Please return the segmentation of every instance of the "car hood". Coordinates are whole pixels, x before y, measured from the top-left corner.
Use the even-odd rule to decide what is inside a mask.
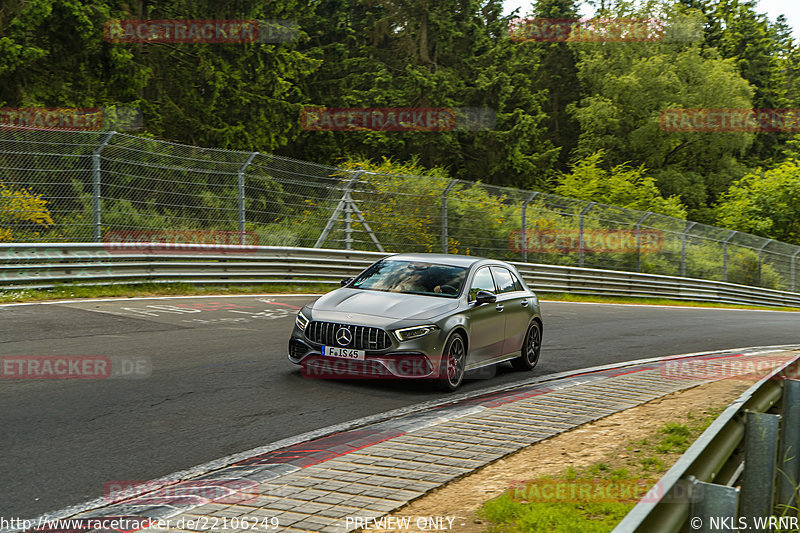
[[[313,305],[313,311],[332,312],[340,312],[383,317],[394,319],[426,319],[435,317],[457,308],[459,303],[459,299],[454,299],[431,296],[342,288],[327,294],[317,300]]]

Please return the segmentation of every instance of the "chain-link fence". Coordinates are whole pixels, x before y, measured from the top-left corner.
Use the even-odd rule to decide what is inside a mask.
[[[338,248],[395,252],[441,252],[470,254],[525,262],[581,266],[701,278],[794,291],[800,290],[800,247],[769,239],[660,215],[529,191],[437,177],[424,177],[346,170],[266,154],[201,148],[112,132],[0,129],[0,242],[190,242]]]

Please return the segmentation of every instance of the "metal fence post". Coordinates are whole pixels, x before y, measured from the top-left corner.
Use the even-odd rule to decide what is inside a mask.
[[[763,251],[774,239],[769,239],[759,248],[758,253],[758,275],[757,282],[759,287],[763,286],[762,285],[762,275]]]
[[[687,234],[698,222],[692,222],[687,224],[687,226],[681,235],[682,246],[681,249],[681,266],[680,273],[681,277],[686,277],[686,240]]]
[[[448,224],[447,201],[447,196],[456,183],[456,180],[451,180],[450,182],[443,192],[442,199],[442,254],[449,254],[448,237]]]
[[[528,204],[540,193],[537,191],[531,194],[522,204],[521,223],[521,227],[522,235],[521,240],[522,252],[522,256],[523,262],[527,262],[527,222],[526,215]]]
[[[582,210],[579,216],[579,266],[582,267],[584,266],[584,218],[585,214],[596,205],[596,202],[591,202]]]
[[[111,140],[116,132],[112,131],[105,135],[101,143],[92,155],[93,201],[93,242],[99,242],[102,240],[101,221],[102,223],[101,210],[102,206],[101,201],[101,152]]]
[[[792,292],[796,292],[796,286],[797,264],[797,259],[800,254],[800,249],[792,256],[791,269],[791,273],[792,283],[791,281]]]
[[[777,511],[797,509],[798,502],[797,495],[797,489],[800,484],[800,380],[786,380],[783,382],[781,424],[781,444],[779,460],[778,481],[778,505],[785,507]]]
[[[240,245],[245,245],[245,232],[245,185],[244,178],[246,170],[258,153],[259,152],[253,152],[239,170],[237,175],[238,189],[238,228],[240,236]]]
[[[344,217],[345,231],[345,250],[351,250],[353,241],[352,236],[352,211],[351,202],[346,202],[344,211],[345,215]]]
[[[729,235],[723,242],[723,281],[727,281],[727,274],[728,252],[728,244],[731,239],[739,232],[737,231],[732,231]]]
[[[654,213],[648,211],[636,224],[636,233],[637,255],[637,272],[641,272],[641,237],[640,239],[641,224]]]

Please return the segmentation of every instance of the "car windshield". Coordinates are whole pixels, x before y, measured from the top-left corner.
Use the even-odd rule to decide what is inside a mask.
[[[414,261],[386,260],[372,266],[354,280],[352,287],[363,289],[424,295],[440,297],[455,298],[460,294],[466,275],[466,268]]]

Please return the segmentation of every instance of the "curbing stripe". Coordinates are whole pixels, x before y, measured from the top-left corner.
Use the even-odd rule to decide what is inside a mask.
[[[591,405],[589,412],[573,415],[583,423],[603,417],[612,412],[643,403],[648,400],[628,398],[628,403],[609,398],[606,408],[600,408],[606,398],[596,395],[591,403],[574,402],[574,398],[583,394],[573,394],[572,399],[563,397],[566,388],[582,388],[600,380],[630,380],[648,370],[652,371],[659,366],[654,364],[690,358],[701,360],[763,355],[781,349],[798,349],[796,345],[771,347],[756,347],[734,350],[724,350],[645,359],[595,367],[534,378],[521,383],[509,384],[399,409],[311,432],[238,454],[233,455],[155,480],[164,485],[173,485],[183,480],[200,476],[224,476],[224,472],[215,472],[226,467],[236,466],[231,472],[239,471],[244,462],[255,457],[313,441],[373,424],[372,431],[414,436],[417,431],[423,437],[428,426],[441,425],[438,431],[445,431],[461,418],[501,409],[513,402],[519,402],[518,407],[533,405],[541,399],[544,406],[565,401],[583,406]],[[154,518],[171,516],[197,506],[193,505],[183,509],[162,505],[142,506],[129,503],[114,504],[110,507],[103,497],[90,502],[47,514],[36,520],[48,520],[82,514],[86,516],[107,516],[111,511],[115,514],[140,514],[145,512]],[[312,469],[323,467],[326,457],[312,464],[304,464],[304,469],[286,470],[280,473],[275,472],[275,463],[263,464],[244,478],[267,482],[279,480],[288,483]],[[553,428],[548,432],[545,428],[535,431],[519,432],[524,444],[507,443],[507,447],[515,450],[546,436],[562,432],[565,428]],[[368,448],[382,449],[391,443],[391,436],[377,444],[369,439],[359,453],[348,454],[350,462],[367,454]],[[453,461],[435,461],[439,465],[457,466],[456,477],[475,461],[460,459]],[[673,391],[691,387],[710,380],[682,380]],[[632,372],[616,373],[617,369],[642,365],[650,367]],[[482,438],[474,440],[464,437],[475,444],[502,443],[495,440]],[[425,463],[426,455],[408,452],[408,458],[415,457],[418,462]],[[504,391],[516,397],[510,402],[498,397]],[[342,454],[332,454],[326,460],[343,459]],[[455,431],[453,437],[463,437],[463,432]],[[416,415],[417,421],[409,421],[410,415]],[[669,393],[664,391],[656,397]],[[395,419],[406,417],[404,421]]]

